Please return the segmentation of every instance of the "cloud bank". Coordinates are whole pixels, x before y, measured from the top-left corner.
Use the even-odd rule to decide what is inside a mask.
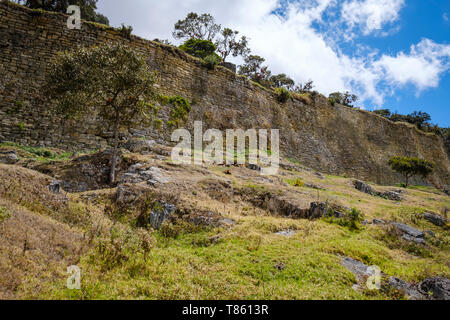
[[[346,34],[344,41],[377,33],[380,37],[387,34],[379,31],[397,22],[400,18],[400,12],[405,4],[404,0],[305,0],[299,1],[277,0],[230,0],[226,1],[194,0],[177,1],[173,0],[135,0],[131,1],[111,0],[99,0],[99,11],[107,15],[114,24],[124,23],[134,26],[134,33],[149,39],[168,39],[173,42],[171,35],[175,21],[185,17],[189,12],[208,13],[212,14],[220,24],[234,28],[250,38],[250,46],[254,54],[263,56],[273,73],[286,73],[299,83],[313,79],[317,90],[325,94],[347,90],[357,93],[361,99],[379,106],[383,103],[384,97],[392,93],[393,88],[400,88],[407,85],[413,85],[420,91],[438,86],[441,77],[449,70],[450,46],[436,43],[429,39],[423,39],[418,43],[412,44],[409,52],[399,52],[393,55],[384,54],[380,56],[375,49],[364,48],[364,54],[359,54],[356,49],[354,55],[343,54],[339,42],[330,38],[330,34]]]

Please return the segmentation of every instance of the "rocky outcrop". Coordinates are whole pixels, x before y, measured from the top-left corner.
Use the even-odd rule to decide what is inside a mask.
[[[369,185],[361,181],[355,179],[354,183],[353,183],[356,189],[364,193],[374,196],[382,197],[383,198],[394,201],[401,201],[402,199],[399,192],[394,191],[390,191],[382,192],[376,191]]]
[[[437,226],[444,227],[447,223],[447,219],[437,214],[426,212],[423,217],[432,223]]]
[[[419,290],[416,286],[412,285],[401,279],[391,276],[388,281],[389,286],[390,286],[395,289],[402,293],[408,297],[412,300],[423,300],[425,297]]]
[[[425,234],[422,232],[408,225],[402,223],[394,222],[390,224],[403,234],[401,239],[403,239],[410,242],[414,242],[418,244],[426,244],[425,238]]]
[[[434,278],[429,278],[423,281],[420,285],[420,289],[424,292],[428,294],[431,299],[436,300],[450,300],[450,279],[442,277],[432,277]]]
[[[0,163],[12,165],[10,164],[16,164],[19,160],[19,158],[14,151],[4,151],[0,150]]]

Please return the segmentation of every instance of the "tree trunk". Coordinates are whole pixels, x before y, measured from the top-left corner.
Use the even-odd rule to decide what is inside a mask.
[[[406,179],[405,187],[408,188],[409,180],[409,176],[407,175],[404,177],[406,178],[405,181]]]
[[[110,184],[113,185],[115,182],[115,178],[117,162],[118,145],[118,141],[119,137],[118,138],[119,129],[119,125],[120,115],[118,110],[116,110],[116,116],[114,128],[114,145],[111,160],[110,180]]]

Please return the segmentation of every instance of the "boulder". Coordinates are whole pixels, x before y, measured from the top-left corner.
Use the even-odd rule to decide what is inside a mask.
[[[373,224],[376,225],[383,225],[387,223],[383,220],[379,219],[373,219]]]
[[[170,215],[174,213],[176,209],[176,206],[171,204],[166,203],[162,203],[161,206],[152,210],[150,216],[150,220],[149,222],[151,227],[155,229],[160,229],[162,225],[170,216]]]
[[[325,202],[313,202],[312,204],[311,202],[309,216],[311,218],[319,218],[323,217],[328,214],[329,208],[327,203]]]
[[[422,232],[408,225],[400,223],[395,222],[391,224],[393,225],[393,226],[404,234],[411,236],[409,237],[418,238],[425,238],[425,234]]]
[[[390,286],[401,292],[407,296],[412,300],[422,300],[425,298],[424,297],[416,288],[405,281],[395,277],[390,277],[388,281],[389,286]]]
[[[399,193],[394,191],[386,191],[388,192],[383,192],[378,194],[379,196],[389,200],[396,201],[401,201],[402,199]]]
[[[15,164],[19,161],[19,157],[16,155],[15,151],[0,151],[0,163],[6,164],[10,165]]]
[[[450,300],[450,279],[442,277],[432,277],[434,278],[429,278],[423,281],[419,286],[422,291],[428,295],[431,299],[436,300]]]
[[[48,187],[50,192],[54,193],[55,194],[60,193],[61,191],[61,183],[62,182],[54,180],[56,181],[52,181],[50,185]]]
[[[446,219],[440,215],[426,212],[423,216],[424,218],[434,224],[434,225],[442,227],[446,225],[447,223]]]
[[[347,257],[346,257],[342,259],[342,265],[354,274],[357,279],[358,283],[365,283],[370,276],[374,275],[374,269],[357,260],[352,259]]]
[[[357,180],[356,179],[353,183],[356,189],[364,193],[366,193],[372,195],[374,194],[372,187],[365,183],[361,181]]]
[[[426,243],[425,239],[416,237],[413,237],[407,234],[405,234],[402,236],[402,240],[403,239],[410,242],[414,242],[418,244],[425,245],[426,245]]]

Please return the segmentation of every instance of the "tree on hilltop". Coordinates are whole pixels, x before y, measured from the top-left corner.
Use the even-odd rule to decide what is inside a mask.
[[[220,33],[220,37],[216,42],[217,50],[220,54],[224,62],[226,61],[227,57],[231,55],[234,57],[241,56],[246,57],[250,53],[250,49],[248,47],[248,39],[243,35],[238,41],[237,37],[240,32],[233,30],[229,28],[224,28]]]
[[[295,85],[295,81],[285,74],[283,72],[282,74],[274,75],[270,77],[270,81],[274,88],[284,88],[288,90],[292,90],[293,89]]]
[[[239,74],[244,75],[251,79],[251,80],[259,83],[266,86],[270,86],[270,79],[271,73],[267,66],[263,66],[265,59],[257,55],[251,55],[245,58],[244,63],[239,69]]]
[[[199,15],[196,13],[190,12],[184,20],[179,20],[175,25],[175,30],[173,33],[173,37],[176,39],[185,39],[183,40],[194,39],[207,40],[213,42],[217,35],[221,29],[221,25],[216,24],[215,20],[213,16],[209,14],[203,14]]]

